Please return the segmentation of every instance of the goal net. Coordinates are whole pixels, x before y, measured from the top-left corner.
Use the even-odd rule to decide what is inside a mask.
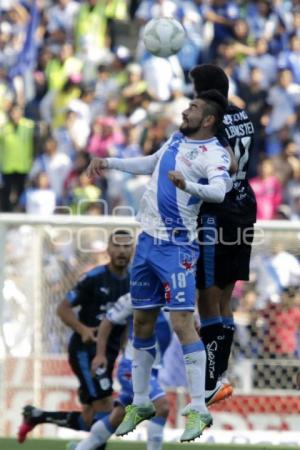
[[[0,221],[0,400],[0,435],[14,435],[21,418],[20,414],[23,406],[28,403],[50,410],[69,410],[80,409],[77,397],[77,381],[70,369],[67,361],[66,350],[70,332],[57,317],[55,308],[83,273],[97,265],[107,263],[106,245],[109,234],[115,229],[128,228],[138,234],[138,225],[132,217],[112,216],[99,217],[83,216],[74,217],[58,215],[46,220],[32,216],[2,214]],[[299,361],[300,353],[300,226],[284,221],[257,223],[251,266],[251,279],[249,283],[237,283],[233,296],[236,330],[228,376],[236,390],[232,398],[213,408],[214,426],[202,439],[211,441],[232,442],[242,436],[242,442],[253,442],[255,435],[258,443],[263,439],[259,433],[281,442],[285,434],[292,443],[299,428],[300,397],[296,389],[295,376],[300,367]],[[178,343],[175,339],[166,357],[166,365],[161,374],[161,380],[167,389],[171,410],[166,438],[175,440],[184,424],[179,410],[188,402],[183,367]],[[63,436],[61,429],[49,425],[39,429],[42,436]]]

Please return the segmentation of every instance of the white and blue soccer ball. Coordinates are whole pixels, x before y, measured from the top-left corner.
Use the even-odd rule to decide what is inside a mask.
[[[165,18],[153,19],[146,24],[143,33],[143,41],[147,50],[153,55],[161,57],[168,57],[179,52],[185,41],[186,37],[186,33],[184,28],[180,22],[173,18]]]

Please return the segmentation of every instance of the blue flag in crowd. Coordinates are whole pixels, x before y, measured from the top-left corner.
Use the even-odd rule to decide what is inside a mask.
[[[32,67],[33,63],[35,62],[37,50],[37,45],[35,37],[36,30],[39,24],[40,18],[38,7],[37,8],[36,0],[32,0],[31,4],[29,5],[29,9],[30,19],[28,25],[25,39],[24,43],[23,48],[19,54],[15,65],[9,70],[8,77],[11,79],[18,75],[22,75],[27,69]]]

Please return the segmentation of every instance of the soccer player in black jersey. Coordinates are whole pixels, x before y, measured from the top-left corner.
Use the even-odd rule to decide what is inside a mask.
[[[84,275],[78,282],[73,289],[68,292],[58,307],[57,314],[65,324],[73,330],[68,349],[70,365],[79,381],[79,396],[82,407],[82,412],[44,411],[27,404],[23,411],[23,422],[19,428],[18,437],[19,442],[24,442],[28,433],[38,424],[49,423],[77,430],[84,430],[88,431],[94,422],[110,412],[113,406],[112,401],[112,370],[120,348],[120,340],[125,327],[115,326],[109,338],[109,343],[107,347],[107,376],[110,381],[102,390],[99,381],[91,374],[91,363],[96,354],[96,332],[100,323],[106,312],[121,296],[129,292],[129,276],[128,267],[133,251],[133,236],[124,230],[117,230],[109,237],[108,252],[110,259],[109,264],[96,267]],[[73,307],[80,307],[78,317],[73,311]],[[98,448],[104,449],[105,445]]]
[[[236,280],[249,280],[249,266],[254,227],[256,219],[256,199],[247,179],[247,168],[253,145],[254,133],[254,128],[245,111],[229,103],[222,124],[217,135],[221,144],[234,152],[237,166],[232,190],[226,194],[224,202],[220,204],[204,203],[201,208],[199,218],[199,231],[200,255],[197,266],[197,285],[199,292],[198,305],[201,321],[201,336],[206,347],[207,355],[206,378],[206,403],[210,404],[228,397],[232,394],[232,387],[224,375],[227,369],[234,333],[234,323],[231,305],[231,298]],[[224,97],[228,97],[229,81],[224,71],[218,66],[211,64],[202,64],[194,67],[189,74],[193,84],[196,98],[201,92],[211,89],[217,89]]]

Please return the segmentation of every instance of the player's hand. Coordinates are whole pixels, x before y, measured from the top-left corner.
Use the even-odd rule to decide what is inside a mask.
[[[82,342],[85,344],[92,343],[96,343],[97,341],[96,333],[98,328],[96,327],[91,327],[83,326],[83,327],[80,333]]]
[[[177,171],[169,171],[168,174],[169,179],[170,179],[177,188],[184,190],[186,186],[186,183],[184,178],[181,172]]]
[[[102,158],[93,158],[90,163],[87,169],[86,168],[86,173],[89,178],[92,178],[97,176],[101,176],[103,170],[107,169],[108,167],[108,163],[106,159]]]
[[[97,368],[101,367],[102,368],[106,368],[107,366],[107,359],[105,355],[103,355],[97,354],[92,361],[91,366],[91,370],[93,375],[95,376],[95,372]]]

